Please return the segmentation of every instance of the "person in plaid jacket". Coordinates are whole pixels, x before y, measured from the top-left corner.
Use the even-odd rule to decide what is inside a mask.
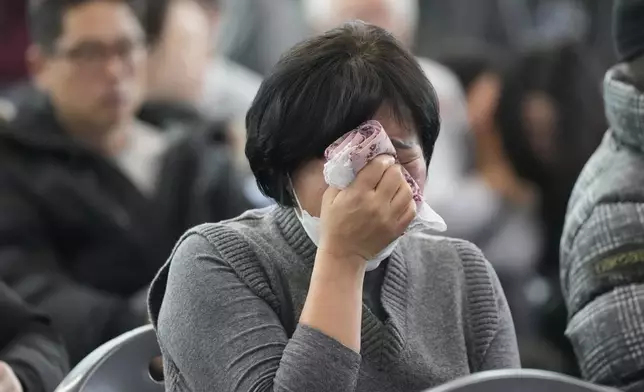
[[[570,201],[561,246],[561,274],[562,286],[569,313],[569,320],[566,333],[573,345],[583,376],[590,381],[616,387],[626,391],[644,391],[644,0],[616,0],[614,12],[614,29],[616,48],[622,62],[607,72],[604,83],[604,96],[606,112],[610,126],[602,143],[581,173]]]

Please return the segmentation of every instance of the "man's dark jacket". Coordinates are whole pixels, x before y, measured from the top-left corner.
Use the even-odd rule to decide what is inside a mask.
[[[33,311],[11,290],[4,283],[0,282],[0,334],[0,361],[6,362],[12,369],[20,381],[25,392],[50,392],[60,383],[68,370],[67,356],[62,342],[56,334],[51,326],[48,318]]]
[[[0,127],[0,277],[26,301],[52,317],[55,326],[63,336],[73,365],[102,343],[147,321],[144,292],[157,271],[169,255],[176,239],[187,227],[177,226],[204,222],[210,219],[205,215],[202,222],[183,221],[172,226],[179,212],[191,208],[176,203],[190,203],[191,199],[162,200],[144,196],[110,160],[75,143],[57,124],[53,110],[46,100],[35,97],[31,103],[20,107],[17,116],[10,124]],[[184,172],[169,170],[173,166],[166,162],[159,183],[160,194],[175,196],[172,190],[183,179]],[[186,150],[187,138],[182,138],[168,150],[168,157],[181,157],[180,162],[189,158],[191,151],[177,155],[177,149]],[[223,204],[220,219],[233,217],[244,211]],[[238,201],[244,198],[237,194]]]

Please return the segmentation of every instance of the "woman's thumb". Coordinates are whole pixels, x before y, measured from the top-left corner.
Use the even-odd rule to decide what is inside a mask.
[[[333,204],[334,201],[337,196],[342,190],[338,188],[332,187],[334,186],[329,186],[326,190],[323,195],[322,202],[323,205],[328,205]]]

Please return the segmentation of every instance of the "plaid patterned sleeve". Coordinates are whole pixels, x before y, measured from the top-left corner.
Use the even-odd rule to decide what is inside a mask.
[[[566,254],[568,269],[564,271],[564,283],[568,290],[567,303],[571,318],[566,333],[574,347],[584,378],[597,383],[618,387],[628,391],[641,390],[644,377],[644,204],[632,202],[617,202],[597,205],[576,234]]]

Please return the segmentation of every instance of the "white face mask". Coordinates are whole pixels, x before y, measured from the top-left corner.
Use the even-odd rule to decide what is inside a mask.
[[[296,193],[291,185],[296,202],[301,213],[296,210],[296,215],[308,236],[315,245],[319,247],[320,235],[320,218],[311,216],[307,211],[302,208]],[[391,243],[374,257],[372,259],[368,260],[366,270],[371,271],[377,268],[383,260],[387,259],[392,254],[400,240],[400,237]]]

